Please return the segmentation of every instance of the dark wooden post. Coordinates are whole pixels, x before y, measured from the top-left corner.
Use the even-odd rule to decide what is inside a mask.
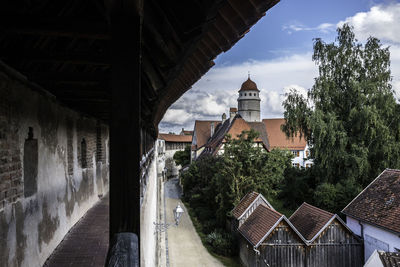
[[[111,32],[112,78],[111,82],[112,92],[112,106],[110,126],[110,242],[116,233],[127,232],[133,233],[140,237],[140,144],[141,140],[140,131],[140,114],[141,84],[140,80],[141,68],[141,36],[142,0],[109,0],[108,4]]]

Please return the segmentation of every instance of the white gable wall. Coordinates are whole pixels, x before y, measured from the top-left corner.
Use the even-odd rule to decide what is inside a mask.
[[[367,223],[361,222],[363,228],[364,250],[365,261],[367,261],[374,251],[375,250],[382,250],[388,252],[397,252],[396,249],[400,249],[400,237],[393,233],[369,224]],[[347,226],[357,235],[361,236],[361,226],[359,223],[359,221],[348,216],[347,215],[346,220]]]

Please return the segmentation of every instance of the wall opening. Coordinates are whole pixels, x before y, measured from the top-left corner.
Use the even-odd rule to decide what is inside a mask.
[[[38,141],[34,137],[33,128],[29,126],[28,133],[28,137],[25,141],[24,146],[24,162],[23,160],[24,166],[24,196],[29,197],[37,193],[37,186],[38,164]]]
[[[81,167],[83,168],[87,168],[87,146],[85,138],[83,138],[81,142]]]
[[[96,162],[102,162],[103,158],[103,154],[102,139],[101,125],[98,123],[96,126]]]
[[[68,175],[73,175],[74,168],[73,145],[73,125],[71,121],[68,121],[67,124],[67,161]]]

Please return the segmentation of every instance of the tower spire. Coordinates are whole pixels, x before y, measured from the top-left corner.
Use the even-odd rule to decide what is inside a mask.
[[[250,71],[248,71],[248,79],[250,79]]]

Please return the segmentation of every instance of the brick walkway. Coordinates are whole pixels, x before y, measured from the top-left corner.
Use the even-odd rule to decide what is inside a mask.
[[[44,266],[51,267],[77,266],[81,267],[104,266],[107,254],[109,237],[109,198],[108,194],[86,213],[67,234],[53,253],[47,260]]]

